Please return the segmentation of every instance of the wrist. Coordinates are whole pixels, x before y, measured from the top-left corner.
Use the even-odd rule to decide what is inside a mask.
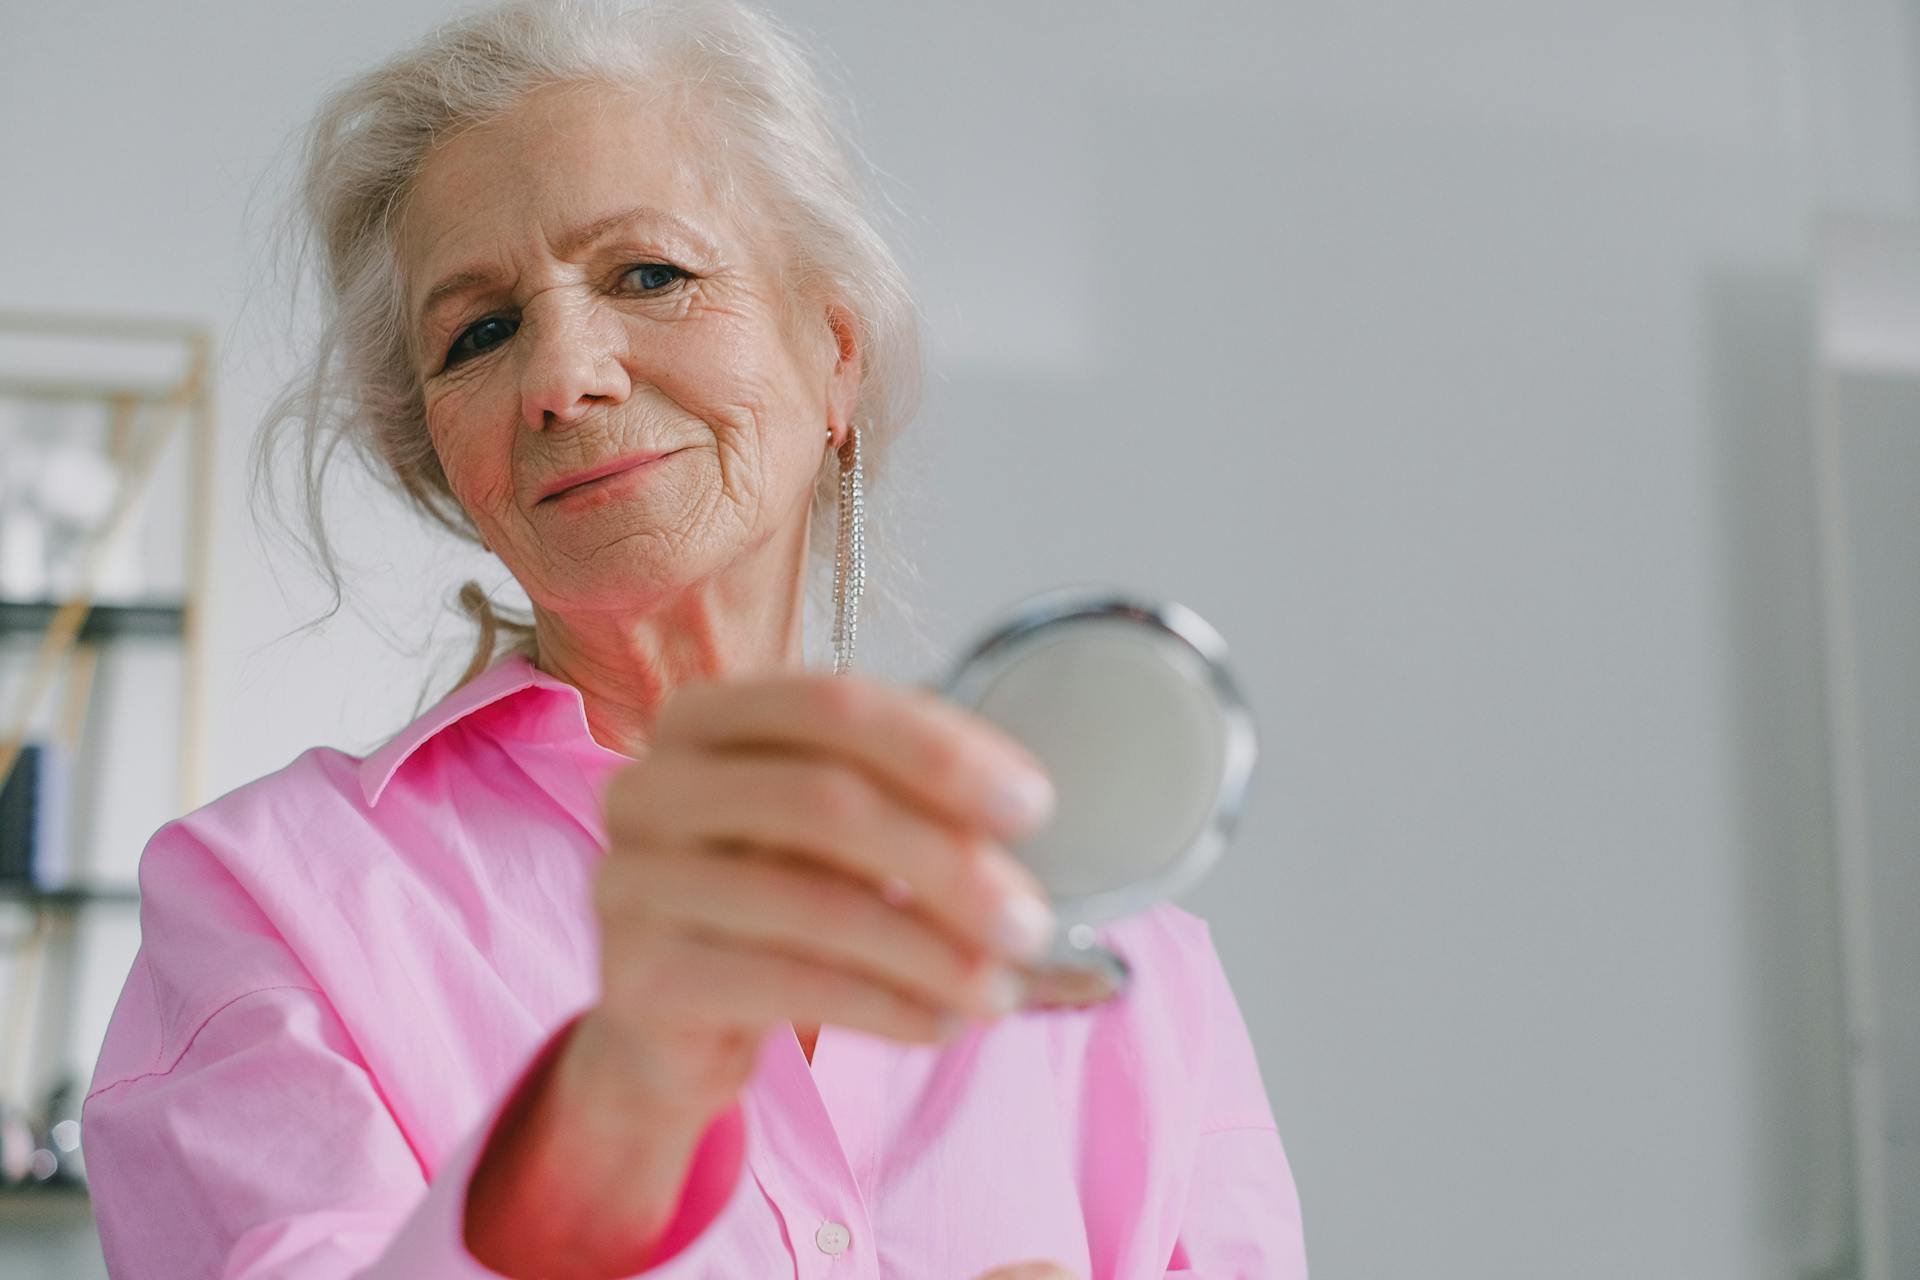
[[[573,1113],[601,1117],[625,1129],[646,1131],[670,1140],[678,1135],[690,1148],[718,1109],[702,1106],[700,1100],[663,1085],[628,1038],[596,1008],[581,1015],[554,1067],[554,1088]]]
[[[619,1087],[604,1067],[587,1014],[575,1021],[510,1101],[481,1156],[468,1189],[464,1235],[473,1255],[505,1276],[544,1274],[556,1256],[568,1256],[576,1266],[565,1276],[600,1277],[631,1275],[658,1246],[668,1226],[703,1130],[686,1112]]]

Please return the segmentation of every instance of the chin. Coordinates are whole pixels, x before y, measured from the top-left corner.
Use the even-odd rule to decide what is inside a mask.
[[[543,563],[524,574],[514,572],[532,600],[544,610],[558,614],[614,611],[644,612],[653,600],[671,596],[719,568],[705,550],[654,530],[640,530],[575,554],[549,549]]]

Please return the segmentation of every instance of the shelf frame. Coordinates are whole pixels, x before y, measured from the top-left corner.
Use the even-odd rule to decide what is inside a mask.
[[[165,345],[181,356],[179,377],[41,372],[0,373],[0,401],[98,403],[108,412],[107,454],[121,468],[119,489],[108,517],[94,530],[81,579],[63,600],[0,599],[0,644],[39,636],[38,650],[16,706],[0,713],[0,783],[8,776],[58,677],[65,705],[54,709],[58,738],[75,747],[86,722],[99,650],[118,641],[162,640],[181,646],[182,684],[178,726],[178,812],[189,812],[206,799],[208,625],[215,430],[214,345],[211,326],[183,319],[0,309],[0,336]],[[33,928],[8,956],[14,967],[9,995],[24,1002],[4,1012],[7,1033],[0,1047],[0,1092],[25,1094],[40,1083],[35,1068],[52,1056],[55,1071],[69,1071],[73,1036],[71,991],[80,970],[80,914],[90,908],[139,908],[137,884],[85,882],[46,887],[16,880],[0,884],[0,907],[27,908]],[[129,533],[158,461],[177,438],[188,448],[185,482],[185,579],[178,597],[98,603],[92,595],[106,546]],[[0,1203],[18,1209],[87,1203],[84,1185],[0,1187]]]
[[[187,606],[182,600],[154,600],[90,605],[75,643],[87,645],[128,637],[182,638],[185,633]],[[24,600],[0,598],[0,641],[12,636],[41,635],[68,602],[63,600]]]

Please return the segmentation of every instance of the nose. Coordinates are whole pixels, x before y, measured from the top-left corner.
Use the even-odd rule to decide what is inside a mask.
[[[618,323],[590,301],[555,295],[530,301],[522,311],[521,324],[515,336],[520,339],[523,421],[532,430],[560,429],[577,424],[596,404],[620,404],[632,390],[630,381],[619,357],[621,336]]]

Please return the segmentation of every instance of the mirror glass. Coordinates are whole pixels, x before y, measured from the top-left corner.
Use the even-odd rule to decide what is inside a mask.
[[[1125,962],[1096,944],[1092,925],[1142,909],[1186,889],[1215,863],[1239,814],[1257,750],[1252,716],[1227,669],[1224,641],[1199,616],[1177,604],[1144,602],[1106,590],[1075,588],[1027,601],[970,648],[940,689],[946,696],[976,711],[1025,745],[1045,765],[1059,796],[1054,818],[1043,830],[1012,848],[1048,889],[1061,929],[1032,1003],[1082,1003],[1116,993],[1126,982]]]

